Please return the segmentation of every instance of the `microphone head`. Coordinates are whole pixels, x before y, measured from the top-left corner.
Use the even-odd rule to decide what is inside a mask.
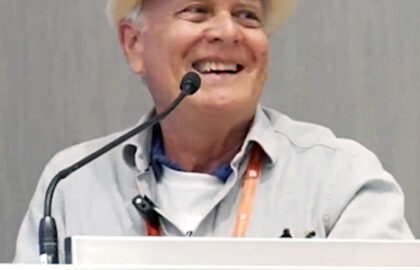
[[[188,72],[183,78],[180,85],[180,88],[182,92],[188,95],[192,95],[197,92],[201,85],[201,79],[199,75],[197,73],[193,72]]]

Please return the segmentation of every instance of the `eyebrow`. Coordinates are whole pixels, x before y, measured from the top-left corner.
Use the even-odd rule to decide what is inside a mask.
[[[245,6],[252,6],[250,7],[255,8],[256,11],[260,9],[261,7],[263,16],[267,15],[266,14],[266,9],[265,0],[239,0],[239,4]],[[282,0],[277,0],[280,1]]]
[[[257,5],[259,4],[257,3],[261,3],[262,6],[264,6],[264,2],[266,1],[262,0],[239,0],[240,2],[251,3]],[[277,0],[279,1],[281,0]]]
[[[235,4],[242,6],[250,6],[253,8],[258,9],[262,8],[263,15],[265,15],[266,11],[266,9],[265,0],[240,0]],[[203,3],[210,3],[213,1],[211,0],[184,0],[179,2],[179,5],[185,5],[185,4],[190,2]],[[221,0],[216,0],[219,1],[223,1]],[[283,1],[281,0],[276,0],[279,1]]]
[[[256,8],[258,8],[262,7],[263,11],[265,11],[265,3],[264,5],[265,1],[263,0],[239,0],[239,3],[242,5],[250,5]],[[277,0],[279,1],[281,0]]]
[[[263,7],[265,6],[264,2],[266,1],[264,0],[239,0],[239,3],[242,4],[251,4],[257,6],[258,6],[258,3],[261,3],[262,8]],[[195,0],[197,2],[209,2],[212,0]],[[180,3],[185,3],[189,2],[194,1],[194,0],[184,0]],[[280,1],[282,0],[277,0]]]

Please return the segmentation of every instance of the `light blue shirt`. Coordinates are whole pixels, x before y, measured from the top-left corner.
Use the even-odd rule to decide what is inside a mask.
[[[228,237],[232,235],[241,192],[241,177],[246,165],[248,154],[252,143],[258,143],[267,156],[258,189],[247,237],[278,237],[288,228],[294,237],[301,238],[314,230],[319,238],[409,239],[413,237],[404,217],[404,199],[402,191],[391,175],[384,170],[375,155],[354,141],[335,137],[331,131],[321,126],[295,121],[273,110],[259,107],[255,115],[254,122],[240,150],[231,163],[233,170],[226,182],[217,194],[203,205],[204,216],[192,236],[215,236]],[[53,212],[58,226],[60,250],[60,258],[63,259],[63,241],[65,237],[76,235],[95,235],[134,236],[145,235],[145,224],[130,201],[140,192],[153,200],[157,197],[155,177],[150,165],[151,130],[139,135],[72,175],[58,186],[53,205]],[[18,235],[15,262],[38,262],[38,224],[42,215],[44,193],[49,182],[55,173],[97,149],[121,134],[117,134],[76,145],[57,154],[45,168]],[[162,231],[168,235],[184,235],[179,229],[167,219],[161,218]]]

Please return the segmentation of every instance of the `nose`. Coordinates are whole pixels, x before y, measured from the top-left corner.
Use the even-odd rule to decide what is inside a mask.
[[[209,22],[209,27],[207,28],[206,35],[207,40],[212,43],[217,42],[225,42],[235,44],[239,43],[242,38],[242,35],[240,30],[240,26],[234,19],[231,14],[226,12],[227,13],[221,13],[214,16]]]

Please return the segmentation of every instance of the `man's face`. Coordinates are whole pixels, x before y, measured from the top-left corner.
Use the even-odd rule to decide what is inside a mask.
[[[139,65],[131,65],[133,71],[143,76],[150,90],[158,111],[162,110],[180,94],[179,86],[183,76],[190,71],[198,72],[202,80],[200,91],[183,102],[192,109],[218,113],[222,111],[253,111],[258,101],[267,76],[268,40],[263,30],[264,10],[262,0],[146,0],[143,5],[143,14],[146,27],[140,28],[136,40],[139,53],[133,56]]]

